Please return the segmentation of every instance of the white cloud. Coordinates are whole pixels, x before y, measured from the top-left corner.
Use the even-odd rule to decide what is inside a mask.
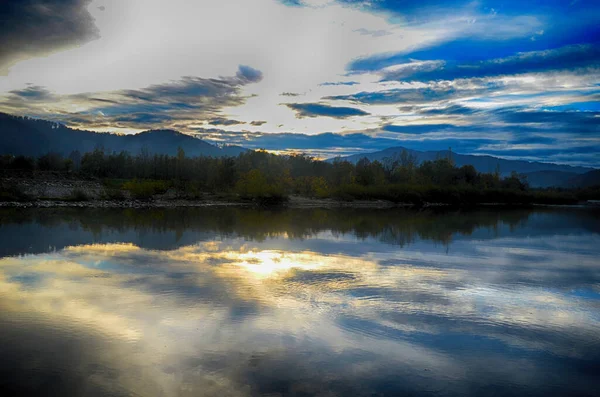
[[[318,101],[323,96],[378,87],[375,76],[366,75],[359,79],[360,85],[355,87],[319,87],[320,83],[343,80],[346,66],[352,59],[377,54],[404,51],[447,40],[473,28],[466,25],[463,17],[424,25],[392,23],[388,15],[342,6],[328,0],[305,0],[306,7],[289,7],[274,0],[205,0],[201,2],[148,0],[95,0],[89,7],[102,38],[77,48],[21,62],[12,67],[8,76],[0,79],[0,93],[23,88],[25,83],[32,83],[46,88],[55,94],[72,94],[142,88],[179,79],[183,76],[210,78],[235,75],[239,64],[248,65],[261,71],[264,76],[263,82],[247,87],[248,93],[257,95],[243,107],[226,109],[226,113],[248,122],[258,118],[267,120],[271,129],[300,130],[306,132],[336,131],[343,127],[362,128],[367,120],[297,120],[291,110],[279,104],[286,101],[279,95],[283,92],[301,92],[305,94],[298,101]],[[363,34],[364,31],[383,32],[387,34]]]
[[[374,104],[324,100],[324,97],[398,89],[432,88],[425,83],[380,82],[384,73],[402,74],[416,68],[427,70],[443,67],[443,61],[415,61],[410,64],[391,66],[378,72],[348,76],[346,66],[358,58],[409,51],[466,36],[501,39],[544,34],[540,20],[530,16],[509,16],[492,13],[479,15],[472,6],[447,15],[437,15],[422,22],[408,22],[397,15],[393,17],[383,12],[372,13],[360,8],[346,7],[329,0],[303,0],[305,7],[289,7],[276,0],[206,0],[193,2],[186,0],[94,0],[88,8],[102,37],[83,46],[43,57],[20,62],[12,67],[7,77],[0,77],[0,94],[23,89],[28,83],[47,90],[54,100],[34,106],[38,111],[56,115],[89,111],[98,104],[75,100],[80,93],[93,93],[95,97],[114,99],[114,92],[125,90],[142,90],[148,87],[179,81],[184,75],[206,79],[236,75],[239,65],[247,65],[262,72],[262,81],[240,87],[241,105],[221,108],[221,116],[246,123],[226,127],[231,131],[303,132],[308,134],[376,130],[384,120],[395,123],[428,122],[421,116],[407,114],[398,109],[398,104]],[[557,87],[583,90],[593,84],[596,74],[550,74],[495,78],[500,87],[492,95],[511,94],[523,103],[531,103],[539,99],[523,96]],[[297,119],[295,111],[281,104],[318,102],[352,107],[370,114],[341,120],[326,117]],[[449,89],[465,92],[470,89],[487,89],[481,79],[462,79],[447,83]],[[488,102],[471,103],[470,107],[497,107],[516,102],[511,98],[492,97]],[[188,132],[205,125],[206,114],[190,114],[195,123],[176,127]],[[327,82],[350,82],[355,85],[321,85]],[[472,98],[461,94],[455,99],[459,104]],[[281,96],[285,92],[299,93],[298,97]],[[254,120],[266,120],[262,125],[250,125]],[[106,129],[111,127],[89,125],[90,129]]]

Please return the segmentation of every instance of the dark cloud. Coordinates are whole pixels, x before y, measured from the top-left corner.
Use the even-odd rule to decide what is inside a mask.
[[[255,126],[260,126],[267,123],[268,122],[264,121],[258,120],[260,121],[252,121],[250,124],[250,125]]]
[[[260,72],[250,68],[241,66],[237,74],[233,76],[210,79],[188,76],[176,81],[152,85],[142,89],[113,91],[98,93],[86,93],[71,95],[55,95],[43,87],[29,85],[22,89],[12,91],[0,101],[0,105],[4,111],[64,122],[70,126],[84,129],[99,128],[153,129],[157,128],[188,129],[187,125],[204,120],[213,125],[225,125],[244,124],[244,122],[226,119],[221,116],[223,108],[243,105],[248,97],[242,94],[242,87],[258,80]],[[78,113],[66,113],[60,110],[49,114],[47,109],[52,102],[61,102],[66,105],[73,104],[88,109]]]
[[[130,124],[149,125],[163,123],[172,121],[172,117],[166,114],[162,113],[146,113],[140,112],[136,113],[121,115],[117,116],[112,119],[115,123],[124,124]],[[85,119],[82,121],[85,122]]]
[[[280,96],[295,97],[301,95],[297,93],[288,92],[284,92],[280,94]]]
[[[535,51],[520,53],[508,57],[475,62],[434,62],[420,63],[410,62],[400,65],[399,69],[384,73],[383,80],[421,81],[450,80],[465,78],[511,75],[534,72],[543,72],[555,70],[569,70],[600,65],[600,45],[585,44],[587,45],[573,45],[551,50]]]
[[[236,75],[243,83],[254,83],[258,82],[262,80],[263,76],[262,72],[249,66],[245,65],[240,65],[238,71]]]
[[[359,83],[354,81],[351,81],[347,82],[326,82],[319,85],[321,86],[349,86],[358,85]]]
[[[203,78],[187,76],[178,81],[162,84],[153,85],[141,90],[130,90],[122,91],[121,95],[130,99],[145,102],[161,103],[190,100],[194,103],[202,102],[208,99],[212,100],[225,98],[237,93],[242,83],[235,78],[215,79],[207,79]]]
[[[245,122],[241,121],[223,118],[217,118],[209,120],[208,124],[213,125],[222,125],[226,126],[233,125],[246,124]]]
[[[470,115],[481,112],[477,109],[471,108],[465,106],[454,104],[456,105],[450,105],[445,107],[424,109],[417,110],[418,113],[425,115]]]
[[[461,127],[450,124],[429,124],[407,125],[390,125],[392,124],[381,127],[383,131],[396,133],[409,134],[414,134],[416,135],[442,131],[447,132],[464,132],[471,131],[474,129],[471,127]]]
[[[554,145],[558,143],[556,138],[542,136],[530,135],[526,135],[512,140],[510,144],[517,145],[528,145],[535,144]]]
[[[44,87],[28,84],[25,88],[9,91],[7,95],[4,98],[0,99],[0,105],[17,114],[23,114],[32,115],[34,105],[43,105],[47,102],[57,100],[56,96]]]
[[[92,0],[2,0],[0,4],[0,74],[4,74],[10,66],[19,60],[47,54],[59,50],[83,44],[99,37],[94,21],[86,8]]]
[[[150,112],[194,112],[203,111],[202,119],[223,119],[215,114],[224,107],[233,106],[238,106],[245,103],[246,97],[241,95],[241,88],[245,85],[259,81],[262,77],[262,72],[249,67],[241,65],[235,77],[224,77],[217,79],[211,79],[189,76],[182,77],[179,81],[173,81],[168,83],[152,85],[144,89],[116,91],[108,94],[112,97],[107,100],[94,97],[94,100],[104,101],[110,105],[104,107],[92,109],[89,113],[100,112],[105,115],[110,114],[141,111]]]
[[[35,101],[40,100],[48,100],[53,97],[52,93],[44,87],[33,85],[28,85],[26,88],[18,90],[13,90],[9,92],[11,94],[22,99]]]
[[[419,88],[393,89],[389,90],[370,92],[365,91],[347,95],[328,96],[323,99],[330,100],[339,100],[350,101],[358,103],[378,105],[408,103],[412,104],[421,103],[427,103],[452,99],[473,95],[486,91],[488,89],[470,89],[460,90],[450,86]]]
[[[244,122],[224,118],[219,114],[223,108],[243,105],[248,98],[240,93],[243,86],[258,81],[260,72],[248,67],[241,66],[236,76],[216,79],[209,79],[187,76],[180,80],[162,84],[152,85],[144,89],[115,91],[106,93],[106,98],[99,98],[99,95],[78,95],[76,100],[86,102],[98,103],[102,106],[93,107],[78,116],[87,118],[87,123],[95,125],[101,123],[110,126],[111,121],[115,123],[113,127],[145,129],[160,127],[177,128],[174,124],[163,124],[168,123],[179,124],[205,120],[212,125],[225,125],[244,124]]]
[[[519,124],[540,123],[548,123],[555,126],[560,125],[566,125],[575,130],[582,127],[591,127],[600,132],[600,112],[559,111],[548,111],[526,110],[512,111],[500,110],[497,114],[507,123]]]
[[[356,116],[362,116],[370,114],[359,109],[348,107],[336,107],[324,104],[314,103],[294,103],[285,105],[296,112],[298,118],[323,116],[341,119]]]

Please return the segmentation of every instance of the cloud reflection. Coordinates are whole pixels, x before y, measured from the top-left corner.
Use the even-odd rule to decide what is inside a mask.
[[[468,234],[450,234],[443,244],[426,238],[427,223],[420,223],[418,236],[408,245],[390,244],[389,240],[348,228],[348,232],[321,230],[306,235],[274,232],[260,238],[250,238],[240,223],[219,233],[206,227],[197,242],[158,250],[132,243],[126,227],[118,241],[72,245],[52,252],[0,258],[0,347],[12,337],[14,357],[19,366],[36,366],[40,372],[49,371],[61,345],[78,339],[82,357],[77,371],[93,372],[91,384],[119,384],[124,390],[104,390],[107,396],[148,389],[153,395],[308,395],[437,394],[443,389],[449,395],[473,395],[495,383],[502,395],[530,391],[533,396],[565,390],[584,392],[595,382],[589,373],[600,361],[589,347],[600,343],[598,244],[600,236],[574,223],[568,231],[554,230],[552,237],[534,225],[546,217],[567,216],[561,213],[534,214],[506,230],[496,218],[496,231],[490,235],[486,228],[476,227]],[[50,345],[37,361],[26,362],[40,347],[29,339],[39,337],[33,329],[50,335]],[[564,373],[555,385],[545,382],[546,376],[560,368]],[[256,220],[259,214],[242,212],[236,215]],[[441,214],[436,219],[447,224],[454,218]],[[149,239],[153,230],[147,225],[141,228]],[[29,332],[17,338],[19,329]],[[91,371],[100,364],[105,370]]]

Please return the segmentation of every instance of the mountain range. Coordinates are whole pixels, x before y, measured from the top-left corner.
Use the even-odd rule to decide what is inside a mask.
[[[384,162],[386,159],[398,157],[404,150],[413,156],[418,164],[427,161],[433,161],[437,159],[451,157],[456,166],[473,165],[477,171],[484,173],[494,173],[498,168],[502,176],[509,176],[513,171],[526,176],[531,187],[586,187],[600,184],[600,171],[593,168],[541,162],[533,162],[522,160],[511,160],[485,155],[471,155],[454,153],[449,150],[435,151],[421,151],[400,147],[394,147],[370,153],[357,154],[339,158],[354,163],[364,158],[374,161]],[[336,159],[328,159],[329,163]]]
[[[0,113],[0,154],[7,154],[33,156],[38,156],[53,152],[68,156],[72,151],[89,152],[97,148],[103,148],[108,152],[114,152],[127,151],[133,154],[138,154],[143,148],[151,154],[162,154],[175,155],[179,147],[183,148],[187,156],[210,156],[214,157],[229,156],[236,156],[247,150],[238,146],[227,146],[221,147],[213,145],[195,137],[172,130],[153,130],[131,135],[121,135],[73,129],[55,122],[14,116]]]
[[[121,135],[88,131],[69,128],[60,123],[0,113],[0,154],[40,156],[50,152],[55,152],[67,156],[73,151],[84,153],[101,147],[108,152],[128,151],[134,155],[144,150],[151,154],[162,154],[175,155],[179,147],[183,148],[187,156],[193,157],[202,156],[220,157],[235,156],[248,150],[239,146],[216,146],[195,137],[172,130],[152,130],[130,135]],[[398,147],[393,147],[381,151],[347,156],[340,159],[355,163],[364,157],[372,161],[395,157],[405,150],[416,158],[418,163],[425,161],[451,156],[457,166],[472,165],[480,172],[492,173],[499,169],[503,176],[509,175],[512,171],[526,175],[531,187],[583,187],[600,185],[600,171],[592,168],[549,163],[502,159],[494,156],[457,154],[448,150],[436,151],[421,151]]]

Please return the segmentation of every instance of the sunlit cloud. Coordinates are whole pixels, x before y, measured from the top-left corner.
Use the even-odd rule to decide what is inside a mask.
[[[259,0],[255,1],[225,0],[163,2],[158,0],[10,1],[0,14],[9,24],[1,29],[0,76],[0,112],[43,118],[85,130],[131,133],[166,128],[208,137],[213,142],[238,144],[281,152],[302,150],[319,157],[370,151],[392,146],[406,146],[414,149],[441,150],[456,140],[455,151],[508,157],[525,156],[517,138],[506,143],[504,130],[514,127],[516,135],[538,137],[525,130],[540,107],[566,106],[574,113],[586,109],[576,104],[597,101],[600,64],[597,21],[600,16],[600,6],[586,2],[519,5],[516,1],[500,7],[487,1],[415,2],[344,0]],[[548,133],[559,134],[570,154],[548,155],[548,147],[529,146],[528,159],[575,163],[594,165],[600,164],[596,144],[582,135],[597,132],[593,116],[562,113],[546,117],[544,126]],[[430,129],[427,143],[397,134],[392,137],[384,127],[390,125],[416,128],[442,124],[453,125],[477,134],[484,126],[500,130],[496,138],[488,131],[460,146],[466,136],[449,130]],[[352,134],[363,134],[373,140],[368,145],[338,144]],[[286,147],[293,133],[315,143]],[[499,116],[503,108],[508,113],[519,106],[521,119]]]

